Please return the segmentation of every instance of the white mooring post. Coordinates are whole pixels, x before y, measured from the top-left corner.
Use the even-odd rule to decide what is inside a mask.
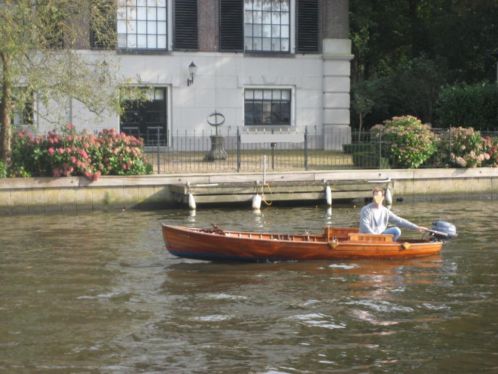
[[[327,206],[331,206],[332,204],[332,193],[331,188],[328,184],[325,189],[325,197],[327,205]]]
[[[262,198],[261,195],[257,194],[253,196],[252,203],[252,209],[256,211],[259,211],[261,207]]]
[[[263,188],[264,188],[266,181],[267,162],[267,157],[265,154],[263,157]]]
[[[387,187],[385,194],[385,201],[387,206],[391,206],[393,201],[392,193],[390,187]]]
[[[192,210],[196,210],[196,202],[194,197],[192,193],[189,193],[188,196],[188,201],[189,209]]]

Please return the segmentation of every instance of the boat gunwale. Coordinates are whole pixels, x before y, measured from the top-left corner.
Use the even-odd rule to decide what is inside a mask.
[[[185,226],[167,225],[169,224],[162,223],[163,229],[167,228],[191,234],[215,236],[221,238],[226,238],[238,240],[263,241],[268,242],[275,242],[299,244],[304,244],[329,245],[330,241],[324,240],[323,236],[315,234],[305,235],[307,234],[289,234],[279,233],[239,231],[228,231],[222,230],[226,233],[234,234],[254,234],[255,237],[243,237],[222,235],[222,234],[215,232],[207,232],[200,228],[192,228]],[[444,244],[444,242],[439,240],[434,241],[417,239],[410,240],[410,239],[399,241],[385,242],[353,241],[348,239],[344,240],[338,240],[337,243],[341,246],[355,246],[359,245],[366,246],[387,247],[402,246],[406,243],[416,247],[441,243]],[[278,235],[291,235],[299,237],[313,237],[323,240],[318,241],[307,240],[299,241],[286,239],[270,238],[263,238],[257,237],[259,235],[267,235],[272,237]],[[333,228],[347,229],[351,227],[335,227]]]

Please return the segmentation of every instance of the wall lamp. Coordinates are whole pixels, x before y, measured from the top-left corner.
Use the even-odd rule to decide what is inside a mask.
[[[189,86],[193,84],[194,82],[194,77],[197,71],[197,67],[193,61],[189,64],[188,69],[189,73],[189,77],[187,80],[187,86]]]

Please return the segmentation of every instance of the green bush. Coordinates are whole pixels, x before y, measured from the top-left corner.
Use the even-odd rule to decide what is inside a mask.
[[[385,157],[381,157],[379,164],[379,156],[378,152],[371,152],[355,152],[352,154],[353,164],[358,167],[365,168],[377,168],[386,169],[390,167],[388,161]]]
[[[351,154],[359,152],[375,152],[378,146],[374,143],[356,143],[352,144],[344,144],[343,147],[343,152],[347,154]]]
[[[151,165],[146,162],[143,152],[143,143],[140,139],[118,132],[113,129],[100,131],[97,135],[85,133],[77,133],[73,125],[67,125],[60,135],[54,131],[50,132],[46,135],[35,137],[23,131],[18,133],[14,136],[13,145],[11,175],[18,176],[84,176],[91,180],[96,180],[102,175],[127,175],[150,174],[152,170]]]
[[[478,130],[489,130],[498,129],[498,85],[494,84],[483,84],[448,86],[442,89],[437,103],[437,110],[438,126],[446,128],[453,126],[473,127]]]
[[[384,121],[384,125],[376,125],[371,130],[373,135],[382,141],[382,156],[388,159],[391,167],[398,168],[416,168],[422,166],[436,152],[437,146],[437,138],[428,125],[423,124],[420,120],[412,116],[400,116]]]
[[[4,162],[2,161],[0,161],[0,178],[4,178],[7,177],[7,169]]]

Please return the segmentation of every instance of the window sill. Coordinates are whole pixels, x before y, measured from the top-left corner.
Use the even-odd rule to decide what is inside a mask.
[[[245,50],[244,55],[248,57],[266,57],[287,58],[294,58],[295,56],[296,55],[289,53],[291,52],[279,52],[267,51],[269,52],[261,51],[246,51]]]
[[[171,51],[166,49],[118,49],[120,48],[116,49],[117,54],[124,55],[167,55],[171,54]]]
[[[281,130],[285,130],[288,131],[288,130],[293,128],[293,126],[289,124],[268,125],[250,125],[244,124],[243,127],[244,129],[254,131],[258,131],[273,132],[271,131],[277,132]]]

